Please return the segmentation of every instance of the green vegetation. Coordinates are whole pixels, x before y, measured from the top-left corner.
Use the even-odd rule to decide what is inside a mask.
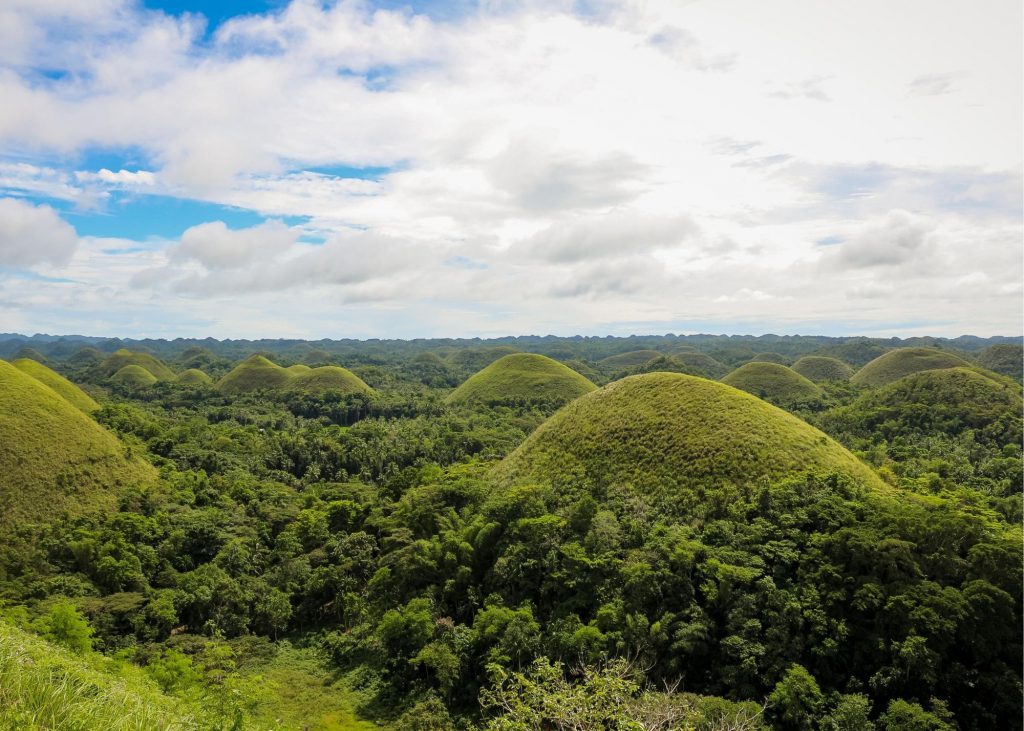
[[[839,359],[825,356],[803,356],[792,365],[792,370],[809,380],[815,383],[834,381],[848,381],[854,372],[853,368]]]
[[[76,385],[41,363],[35,360],[24,358],[13,361],[12,365],[19,370],[29,375],[47,386],[74,406],[86,412],[92,412],[99,409],[99,405]]]
[[[373,395],[373,391],[369,386],[355,375],[346,369],[338,366],[321,366],[316,368],[297,372],[287,385],[287,389],[309,393],[322,393],[330,391],[346,394],[358,394]]]
[[[673,360],[688,368],[694,369],[708,378],[717,380],[726,374],[730,370],[727,366],[706,354],[697,352],[680,352],[671,356]]]
[[[209,375],[201,370],[194,368],[190,368],[179,373],[176,379],[177,383],[188,385],[212,386],[213,382]]]
[[[23,521],[34,521],[57,516],[66,511],[72,514],[113,507],[119,492],[128,486],[153,483],[153,469],[135,459],[126,458],[124,446],[111,434],[51,389],[8,363],[0,361],[0,527],[9,527]]]
[[[793,361],[782,354],[774,352],[764,352],[756,354],[751,360],[751,362],[763,362],[774,363],[788,366]]]
[[[532,403],[563,404],[595,389],[595,385],[580,374],[563,364],[542,355],[519,353],[504,356],[471,377],[452,393],[448,400],[452,403],[507,404]]]
[[[997,344],[987,348],[979,354],[977,360],[979,365],[987,369],[1013,378],[1019,382],[1024,378],[1024,348],[1019,344]]]
[[[129,388],[144,388],[152,385],[158,382],[158,378],[149,371],[141,366],[132,364],[124,366],[111,376],[109,380],[111,383]]]
[[[264,356],[256,354],[251,356],[233,369],[217,383],[217,387],[222,393],[233,394],[261,391],[294,391],[308,393],[320,393],[332,391],[344,394],[357,394],[372,395],[373,390],[351,372],[338,366],[325,366],[313,368],[303,364],[297,364],[284,368],[270,361]]]
[[[150,354],[141,352],[133,352],[126,349],[119,349],[104,360],[99,366],[101,374],[108,377],[112,376],[126,366],[133,365],[138,366],[149,372],[158,380],[174,380],[174,373],[166,365]]]
[[[228,394],[235,394],[255,391],[281,389],[290,381],[292,374],[285,369],[269,360],[264,356],[258,354],[254,354],[238,365],[216,383],[218,390]]]
[[[24,359],[31,360],[43,364],[47,363],[48,359],[37,350],[30,347],[24,347],[16,351],[11,358],[12,362]]]
[[[930,348],[904,348],[888,352],[865,365],[851,377],[851,381],[858,385],[877,387],[885,385],[913,373],[928,370],[951,368],[969,365],[965,360],[952,353]]]
[[[656,358],[661,357],[665,354],[654,350],[635,350],[607,357],[598,361],[598,366],[605,371],[611,373],[643,365]]]
[[[733,485],[814,471],[843,473],[874,487],[881,487],[881,481],[850,453],[819,431],[783,411],[731,387],[700,378],[678,374],[657,373],[625,378],[575,401],[546,422],[494,471],[494,481],[505,486],[528,481],[546,482],[565,489],[575,486],[627,486],[644,495],[686,492],[693,497],[687,501],[679,493],[673,497],[699,512],[704,490],[723,485]]]
[[[448,364],[452,367],[465,372],[474,372],[479,370],[507,355],[521,352],[517,348],[510,346],[498,346],[487,348],[471,348],[455,351],[447,357]]]
[[[752,362],[741,366],[721,379],[723,383],[747,392],[776,405],[783,406],[790,406],[820,398],[822,394],[821,389],[808,379],[788,367],[774,363],[764,362]]]

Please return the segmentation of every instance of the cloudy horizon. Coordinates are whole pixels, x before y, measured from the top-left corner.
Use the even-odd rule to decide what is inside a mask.
[[[0,10],[0,331],[133,337],[379,338],[678,333],[869,335],[1021,335],[1024,325],[1022,282],[1022,20],[1019,2],[995,0],[982,13],[965,2],[652,2],[605,0],[550,2],[247,2],[4,0]]]

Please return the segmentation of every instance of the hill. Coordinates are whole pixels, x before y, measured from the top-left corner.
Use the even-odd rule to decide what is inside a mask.
[[[859,386],[880,387],[908,375],[922,371],[965,366],[969,365],[965,360],[952,353],[932,348],[918,348],[914,347],[889,351],[866,364],[851,377],[851,381]]]
[[[184,701],[165,695],[136,668],[120,666],[98,655],[83,657],[0,621],[0,729],[73,729],[77,731],[151,731],[155,729],[184,729],[214,728],[215,718],[201,719]]]
[[[792,369],[775,363],[758,362],[744,364],[723,378],[722,382],[735,388],[745,391],[777,405],[790,405],[798,402],[816,398],[822,395],[821,389],[809,380]]]
[[[270,361],[266,357],[257,354],[251,356],[233,369],[217,382],[217,388],[225,393],[234,394],[261,390],[278,389],[284,387],[291,378],[291,374],[284,368]]]
[[[130,351],[126,349],[119,349],[106,358],[99,367],[103,376],[110,377],[128,365],[136,365],[148,371],[158,380],[174,380],[174,373],[167,366],[150,354]]]
[[[976,442],[998,444],[1020,444],[1022,437],[1022,400],[1019,386],[1012,381],[996,380],[970,368],[949,368],[924,371],[907,376],[878,389],[866,393],[850,405],[836,409],[823,418],[823,426],[833,433],[843,432],[866,438],[880,428],[888,437],[915,435],[935,435],[956,436],[968,430],[974,430]]]
[[[110,381],[115,384],[132,388],[146,387],[158,382],[158,380],[151,372],[139,365],[131,364],[123,367],[110,377]]]
[[[850,379],[854,372],[853,368],[839,359],[826,356],[803,356],[792,365],[792,370],[811,381],[817,383],[832,381],[845,381]]]
[[[288,390],[300,391],[310,393],[320,393],[328,391],[336,391],[348,394],[360,393],[370,395],[375,392],[358,377],[347,369],[337,366],[322,366],[317,368],[307,369],[294,375],[287,385]]]
[[[751,362],[766,362],[789,366],[792,361],[791,359],[777,352],[762,352],[754,356],[751,360]]]
[[[99,405],[76,385],[59,374],[37,361],[25,358],[13,361],[12,365],[50,388],[63,398],[76,407],[86,412],[92,412],[99,409]]]
[[[683,351],[672,355],[672,359],[680,363],[684,366],[695,369],[703,373],[707,377],[711,379],[719,379],[729,371],[728,367],[711,356],[700,352],[687,352]]]
[[[486,348],[468,348],[455,351],[448,355],[447,361],[450,366],[466,371],[476,371],[483,368],[506,355],[517,353],[521,350],[511,346],[503,345]]]
[[[176,381],[181,384],[190,385],[212,385],[213,382],[209,375],[201,370],[194,368],[190,368],[178,374]]]
[[[504,356],[468,379],[447,398],[452,403],[479,403],[492,404],[525,402],[565,403],[595,389],[596,385],[564,364],[538,354],[519,353]]]
[[[979,365],[987,369],[1010,377],[1020,381],[1024,378],[1024,347],[1019,344],[997,344],[984,349],[978,356],[977,360]]]
[[[598,366],[603,370],[611,372],[643,365],[656,358],[663,356],[664,353],[654,350],[635,350],[607,357],[598,361]]]
[[[51,389],[8,363],[0,361],[0,526],[16,521],[37,521],[64,511],[77,515],[95,508],[108,508],[113,505],[119,490],[129,485],[152,482],[156,472],[146,463],[126,458],[124,445],[114,436]]]
[[[44,364],[49,362],[49,359],[47,358],[34,348],[28,347],[22,347],[11,356],[11,361],[26,359],[29,359]]]
[[[492,478],[499,486],[531,481],[553,484],[557,488],[581,484],[603,489],[622,485],[641,492],[686,491],[692,493],[691,508],[698,508],[702,489],[753,482],[763,478],[781,478],[811,471],[844,473],[872,487],[883,488],[880,479],[843,447],[803,421],[748,394],[721,383],[679,374],[655,373],[624,378],[576,400],[551,417],[518,448],[492,471]]]

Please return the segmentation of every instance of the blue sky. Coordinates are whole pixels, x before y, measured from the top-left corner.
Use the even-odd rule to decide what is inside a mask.
[[[730,0],[715,3],[537,2],[512,3],[270,0],[244,2],[13,0],[0,34],[0,173],[0,330],[231,337],[395,337],[691,331],[901,335],[1018,334],[1022,331],[1021,244],[1021,8],[1008,0],[995,0],[984,15],[951,0],[864,3]]]

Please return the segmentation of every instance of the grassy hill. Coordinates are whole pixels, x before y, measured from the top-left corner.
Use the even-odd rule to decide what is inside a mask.
[[[821,389],[812,382],[792,369],[775,363],[762,362],[744,364],[723,378],[722,382],[735,388],[745,391],[777,405],[785,405],[816,398],[822,395]]]
[[[979,365],[987,369],[1010,377],[1020,381],[1024,378],[1024,347],[1019,344],[999,344],[988,347],[979,354],[977,360]]]
[[[754,356],[751,360],[751,362],[765,362],[774,363],[787,366],[791,363],[791,359],[777,352],[762,352]]]
[[[12,362],[12,366],[29,375],[50,388],[74,406],[86,412],[92,412],[99,409],[99,405],[76,385],[59,374],[35,360],[24,358]]]
[[[448,400],[453,403],[476,403],[495,404],[528,401],[555,403],[565,403],[595,389],[594,384],[569,367],[545,356],[535,354],[519,353],[504,356],[468,379],[451,394]]]
[[[992,378],[975,369],[962,367],[924,371],[907,376],[883,387],[866,393],[850,405],[835,410],[823,418],[823,425],[834,433],[842,431],[856,436],[869,437],[877,428],[892,436],[940,434],[954,436],[973,429],[977,441],[1004,444],[1020,444],[1022,437],[1022,399],[1019,385],[1012,381]]]
[[[655,373],[625,378],[571,402],[538,428],[523,444],[492,471],[492,478],[499,486],[534,481],[568,489],[580,484],[597,490],[626,485],[640,492],[687,491],[692,497],[690,508],[698,508],[703,489],[754,482],[764,477],[779,478],[812,471],[844,473],[875,488],[884,487],[879,478],[842,446],[801,420],[746,393],[720,383],[681,374]]]
[[[49,362],[49,359],[47,358],[36,349],[29,347],[22,347],[11,356],[11,361],[25,359],[29,359],[44,364]]]
[[[729,371],[728,367],[711,356],[700,352],[687,352],[683,351],[672,354],[671,358],[686,367],[695,369],[703,373],[710,379],[719,379]]]
[[[664,355],[664,353],[653,350],[636,350],[607,357],[598,361],[598,366],[603,370],[610,372],[622,370],[646,364],[649,361]]]
[[[455,351],[448,355],[446,360],[451,367],[466,371],[476,371],[483,368],[504,356],[521,352],[517,348],[510,346],[496,346],[487,348],[468,348]]]
[[[217,388],[223,392],[231,394],[263,390],[279,389],[285,386],[292,376],[288,371],[269,360],[264,356],[256,354],[245,360],[218,381]]]
[[[181,384],[192,385],[212,385],[213,382],[209,375],[201,370],[194,368],[190,368],[178,374],[176,381]]]
[[[348,394],[362,393],[369,395],[374,393],[372,389],[356,375],[344,368],[337,366],[323,366],[295,373],[287,386],[288,390],[292,390],[313,393],[321,393],[327,391],[337,391]]]
[[[147,353],[135,352],[124,349],[119,349],[106,358],[100,366],[101,374],[107,377],[112,376],[126,366],[131,365],[136,365],[148,371],[159,380],[174,380],[174,372],[155,357]]]
[[[964,360],[952,353],[932,348],[915,348],[899,349],[887,352],[866,364],[851,377],[852,383],[872,387],[880,387],[908,375],[922,371],[957,367],[970,365]]]
[[[82,657],[0,621],[0,729],[35,731],[63,729],[78,731],[178,731],[211,728],[212,719],[204,719],[184,701],[166,696],[136,668],[120,666],[98,655]]]
[[[124,445],[113,435],[51,389],[8,363],[0,361],[0,526],[19,520],[36,521],[64,511],[75,514],[112,506],[121,487],[155,480],[155,470],[139,460],[126,458]]]
[[[854,372],[853,368],[839,359],[826,356],[803,356],[792,365],[792,370],[811,381],[817,383],[832,381],[845,381],[850,379]]]
[[[131,364],[123,367],[110,377],[110,381],[115,384],[132,388],[137,388],[146,387],[158,382],[159,379],[148,370],[139,365]]]

